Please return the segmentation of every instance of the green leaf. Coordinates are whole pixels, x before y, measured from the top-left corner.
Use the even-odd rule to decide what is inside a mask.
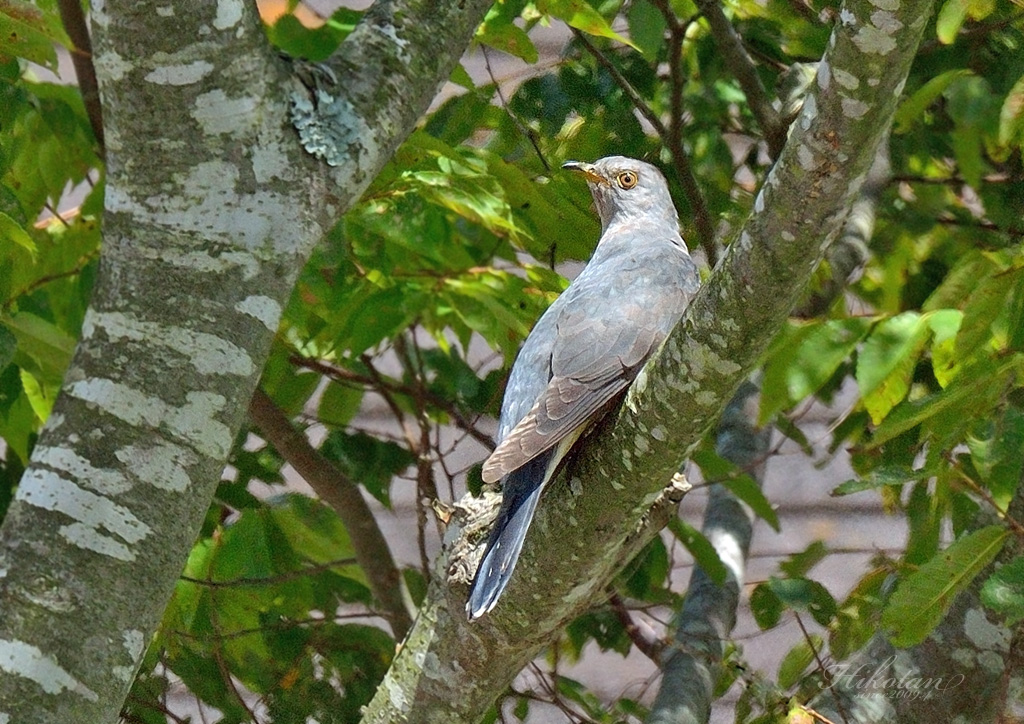
[[[925,421],[944,413],[956,411],[966,424],[973,414],[981,412],[994,389],[1003,387],[1002,377],[1020,363],[1016,358],[1010,358],[997,365],[987,360],[983,360],[959,375],[945,390],[919,399],[905,402],[892,411],[873,433],[868,447],[875,448]]]
[[[359,386],[343,384],[332,380],[327,386],[322,394],[318,408],[318,419],[325,424],[338,427],[345,427],[358,412],[365,393]]]
[[[779,564],[779,568],[787,577],[794,578],[802,577],[828,555],[828,550],[823,541],[815,540],[804,551],[793,554]]]
[[[973,74],[971,70],[963,68],[958,68],[941,73],[924,84],[908,98],[901,103],[894,116],[894,133],[903,134],[910,131],[914,123],[925,111],[931,104],[937,100],[954,80]]]
[[[591,35],[608,38],[624,44],[639,50],[633,42],[615,32],[603,16],[599,13],[585,0],[538,0],[537,7],[540,12],[562,20],[568,25]]]
[[[509,16],[508,9],[512,4],[499,2],[494,4],[477,30],[475,37],[476,41],[519,58],[530,64],[536,63],[538,59],[538,52],[532,41],[523,29],[514,23],[514,18]]]
[[[839,606],[835,621],[830,627],[829,645],[830,653],[838,660],[843,660],[853,653],[862,649],[878,631],[878,620],[882,607],[883,590],[888,579],[892,575],[888,567],[882,566],[867,573],[856,585],[847,597]]]
[[[1008,505],[1024,474],[1024,457],[1021,453],[1024,448],[1024,412],[1014,407],[1006,407],[1000,414],[978,420],[965,441],[971,454],[971,461],[983,484],[991,493],[996,504],[1004,508]]]
[[[323,564],[350,558],[354,555],[349,534],[335,512],[322,502],[297,494],[288,494],[273,500],[266,511],[270,519],[295,552],[316,563]],[[343,569],[351,573],[358,569],[353,566]],[[361,573],[356,577],[362,579]]]
[[[343,7],[333,14],[328,22],[317,28],[311,28],[302,24],[294,14],[288,13],[283,15],[271,26],[266,29],[269,41],[290,56],[315,62],[324,61],[333,53],[362,17],[363,13]]]
[[[937,473],[936,469],[929,467],[913,469],[906,465],[897,463],[884,463],[872,469],[866,476],[846,481],[832,490],[830,494],[835,497],[843,496],[887,486],[899,486],[931,478]]]
[[[630,4],[627,15],[630,36],[634,44],[648,62],[654,62],[665,45],[664,36],[667,26],[664,16],[650,0],[636,0]]]
[[[959,31],[967,17],[968,5],[967,0],[946,0],[938,14],[936,22],[936,31],[939,41],[946,45],[954,44]]]
[[[962,324],[963,314],[960,310],[949,309],[937,311],[927,315],[929,326],[933,333],[931,352],[933,373],[941,387],[947,387],[960,370],[962,359],[956,352],[955,348],[957,335]]]
[[[801,577],[791,578],[781,578],[771,577],[765,584],[787,609],[801,611],[806,611],[821,625],[828,625],[835,615],[838,607],[834,599],[824,586],[818,582]]]
[[[823,643],[821,636],[812,633],[808,640],[802,640],[786,653],[779,665],[778,674],[778,685],[787,689],[796,685],[804,671],[815,661],[815,652],[821,650]]]
[[[35,365],[35,370],[44,384],[59,384],[70,362],[75,346],[75,340],[56,325],[32,313],[23,311],[0,319],[17,339],[19,354],[25,354]]]
[[[1002,105],[999,118],[998,143],[1004,147],[1009,147],[1014,144],[1019,147],[1024,143],[1024,75],[1016,81],[1016,82],[1008,93]]]
[[[384,505],[390,507],[389,487],[393,477],[416,462],[415,456],[406,449],[394,443],[382,440],[363,433],[349,434],[339,430],[333,430],[328,436],[321,448],[321,452],[334,461],[352,482],[363,485],[368,491]]]
[[[705,450],[698,450],[691,458],[701,469],[704,477],[707,482],[721,484],[752,509],[756,515],[764,520],[775,530],[779,531],[779,522],[776,512],[755,481],[750,475],[737,473],[736,466],[712,452]]]
[[[941,621],[956,595],[963,591],[1000,551],[1009,533],[1002,526],[993,525],[981,529],[958,539],[905,579],[898,585],[882,615],[882,627],[893,645],[904,649],[921,643]]]
[[[916,363],[928,339],[930,332],[927,322],[919,313],[910,311],[880,322],[872,331],[858,356],[856,372],[856,378],[864,404],[875,424],[879,424],[894,406],[906,396]]]
[[[773,344],[766,363],[762,387],[760,422],[764,424],[778,413],[816,392],[829,380],[839,367],[850,355],[870,327],[871,321],[865,318],[851,318],[842,320],[829,320],[824,322],[790,323]]]
[[[993,323],[1007,305],[1007,300],[1012,292],[1017,279],[1017,273],[1011,271],[994,274],[978,281],[964,305],[963,318],[956,340],[956,353],[962,358],[968,358],[980,347],[991,342]]]
[[[22,385],[30,404],[40,423],[45,423],[48,418],[54,404],[59,387],[55,385],[49,389],[43,385],[31,374],[26,369],[20,369]]]
[[[13,219],[5,213],[0,212],[0,241],[4,240],[8,240],[17,244],[32,253],[34,257],[37,252],[37,247],[35,243],[25,230]]]
[[[694,558],[695,561],[715,584],[720,585],[724,584],[728,575],[728,571],[711,542],[705,537],[703,533],[680,518],[676,517],[669,522],[669,529],[680,542],[684,545]]]
[[[983,584],[981,590],[981,602],[990,609],[1003,616],[1007,625],[1013,626],[1024,619],[1024,557],[1017,557],[1010,562],[999,567]]]
[[[969,186],[975,189],[981,188],[981,182],[985,167],[982,152],[982,139],[978,129],[973,126],[963,126],[953,130],[951,134],[952,147],[959,171]]]
[[[6,0],[0,8],[0,56],[17,56],[44,66],[55,72],[57,68],[55,43],[71,49],[71,43],[63,29],[58,15],[54,11],[44,12],[32,4],[14,0]]]

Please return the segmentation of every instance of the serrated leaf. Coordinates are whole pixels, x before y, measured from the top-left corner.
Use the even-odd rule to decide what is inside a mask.
[[[1018,486],[1024,472],[1024,456],[1020,455],[1024,447],[1024,413],[1014,407],[1007,407],[993,418],[980,419],[965,440],[971,455],[971,461],[983,484],[991,493],[997,505],[1002,507],[1008,505]]]
[[[941,621],[952,602],[999,553],[1009,534],[1007,530],[996,524],[959,538],[905,579],[898,585],[882,615],[882,627],[892,644],[903,649],[921,643]]]
[[[1012,358],[999,365],[983,360],[962,373],[945,389],[940,392],[915,400],[903,402],[887,416],[884,422],[873,432],[868,447],[875,448],[927,420],[955,408],[961,409],[965,422],[971,419],[971,415],[981,411],[973,409],[971,401],[984,406],[993,386],[1001,386],[1003,375],[1018,364],[1016,359]]]
[[[875,424],[880,424],[892,408],[906,396],[916,363],[927,341],[930,331],[925,319],[918,312],[909,311],[885,320],[877,325],[867,338],[858,356],[856,371],[856,378],[864,404]]]
[[[946,387],[958,373],[962,362],[961,357],[956,354],[956,338],[962,322],[963,314],[960,310],[948,309],[934,312],[927,315],[929,326],[933,334],[931,352],[933,373],[942,388]]]
[[[956,340],[956,353],[962,358],[968,358],[980,347],[992,338],[992,324],[1006,305],[1007,298],[1013,290],[1016,279],[1013,273],[1001,272],[980,280],[970,294],[964,306],[963,317]]]

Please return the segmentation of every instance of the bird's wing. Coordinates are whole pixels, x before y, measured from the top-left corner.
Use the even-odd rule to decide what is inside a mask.
[[[484,463],[482,474],[484,482],[495,482],[580,429],[600,410],[631,383],[643,364],[668,332],[660,326],[643,324],[652,313],[638,300],[618,304],[613,318],[593,319],[587,304],[575,310],[568,309],[560,316],[557,327],[558,339],[551,357],[551,380],[533,407],[508,434]]]

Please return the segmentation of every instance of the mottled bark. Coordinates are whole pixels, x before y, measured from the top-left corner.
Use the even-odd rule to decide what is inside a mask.
[[[596,600],[623,561],[624,551],[633,551],[657,533],[650,510],[679,466],[717,418],[795,304],[813,269],[838,233],[874,159],[876,148],[889,123],[933,4],[931,0],[876,3],[850,0],[843,7],[814,87],[792,129],[789,141],[756,200],[755,210],[680,325],[629,392],[623,406],[596,429],[552,485],[532,527],[515,575],[500,605],[483,620],[469,625],[462,610],[467,584],[476,563],[469,540],[481,523],[472,517],[465,536],[454,526],[439,571],[448,581],[435,581],[406,643],[366,713],[364,722],[476,722],[513,677],[570,619]]]
[[[304,152],[290,123],[290,105],[301,86],[290,77],[288,64],[267,43],[252,2],[118,2],[92,3],[94,59],[102,99],[108,164],[102,266],[78,350],[0,532],[0,723],[65,724],[113,722],[203,518],[246,409],[295,278],[323,230],[356,199],[412,127],[466,46],[489,3],[380,2],[342,46],[338,96],[348,104],[336,120],[359,133],[331,170]],[[370,94],[364,89],[384,87],[389,93]]]

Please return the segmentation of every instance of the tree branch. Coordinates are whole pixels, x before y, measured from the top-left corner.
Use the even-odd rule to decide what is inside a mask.
[[[257,388],[249,405],[250,417],[269,442],[310,486],[322,500],[335,510],[349,534],[358,564],[365,571],[370,588],[397,640],[404,638],[412,623],[412,606],[399,571],[384,537],[357,484],[350,480],[312,446],[304,434],[294,428],[288,418],[267,394]]]
[[[63,27],[73,45],[70,55],[75,71],[85,110],[99,148],[98,154],[101,159],[105,157],[105,139],[98,83],[92,59],[92,49],[91,40],[80,0],[58,0],[57,4]]]
[[[746,96],[748,104],[759,124],[767,142],[771,158],[777,158],[786,140],[787,127],[773,107],[757,73],[756,67],[743,46],[741,39],[724,13],[718,0],[696,0],[697,7],[707,21],[723,61],[737,79]]]
[[[678,467],[713,424],[789,314],[817,262],[838,234],[875,156],[876,147],[891,118],[934,0],[906,0],[889,13],[864,0],[847,0],[829,45],[816,87],[807,100],[784,149],[755,202],[754,211],[675,331],[630,389],[621,407],[598,424],[556,477],[538,511],[514,576],[501,604],[483,620],[468,624],[463,608],[485,514],[492,504],[462,502],[477,515],[466,520],[466,536],[449,529],[446,551],[414,627],[363,719],[367,722],[475,722],[515,675],[564,624],[601,596],[627,554],[657,534],[650,505],[664,494]],[[832,82],[832,68],[855,77],[857,84]]]
[[[709,720],[715,685],[723,659],[726,643],[736,622],[736,615],[752,533],[751,520],[743,507],[727,489],[720,485],[712,485],[702,531],[714,546],[728,571],[727,581],[720,585],[715,583],[699,565],[694,567],[684,604],[676,619],[676,630],[673,642],[662,657],[662,683],[647,720],[648,724],[702,724]],[[718,454],[752,475],[759,486],[763,483],[765,467],[772,429],[757,427],[757,414],[760,396],[758,386],[748,382],[741,387],[723,413],[716,444]]]

